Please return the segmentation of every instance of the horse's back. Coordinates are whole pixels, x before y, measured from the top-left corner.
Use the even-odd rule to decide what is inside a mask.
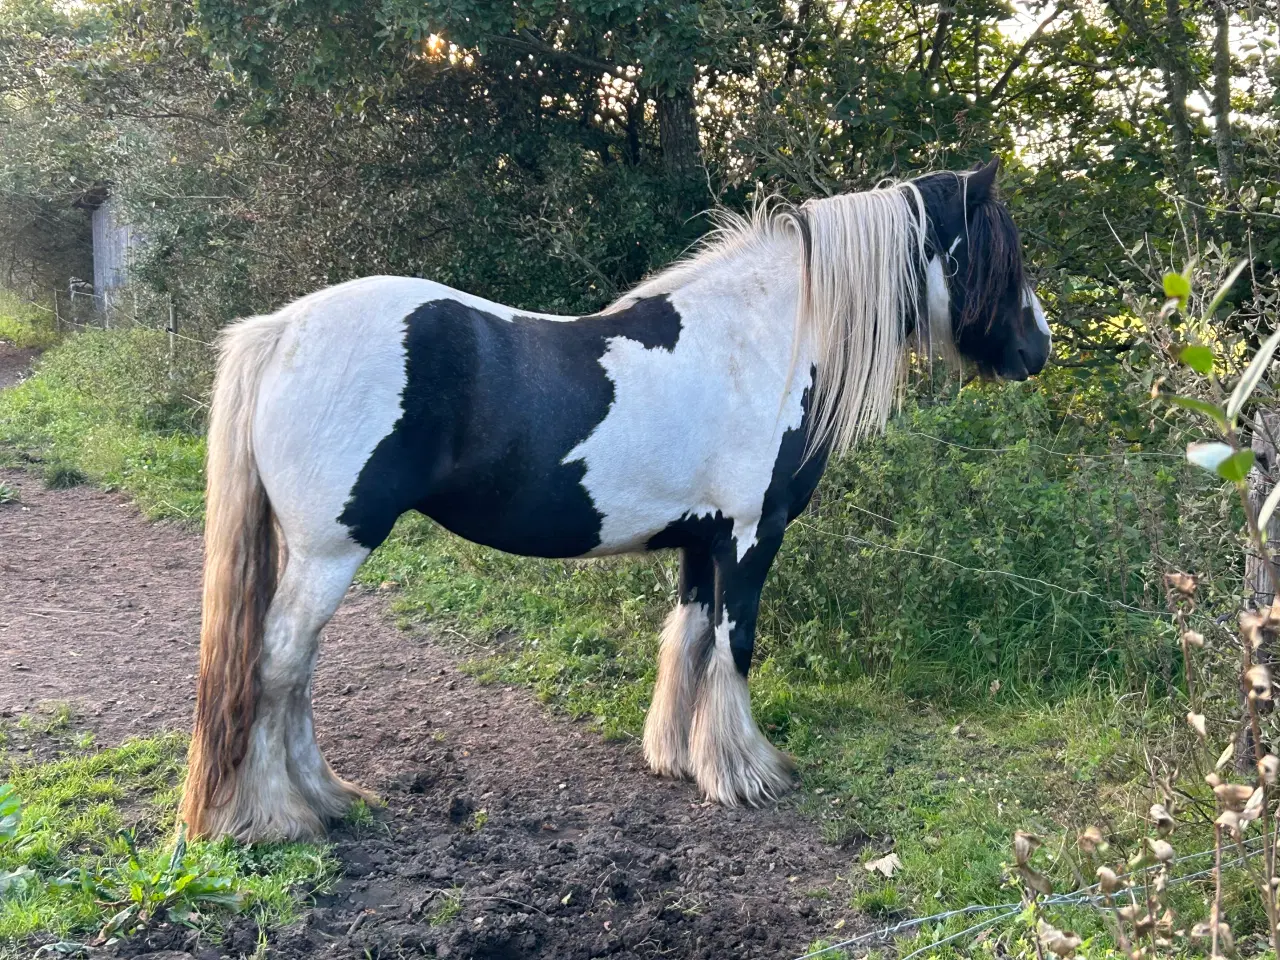
[[[676,545],[689,519],[723,517],[742,548],[750,542],[784,432],[799,423],[799,382],[779,410],[786,344],[763,343],[728,318],[691,326],[679,297],[655,296],[576,320],[518,311],[423,279],[376,277],[328,288],[283,308],[288,319],[260,394],[253,432],[268,492],[286,528],[319,524],[327,537],[338,531],[371,549],[382,541],[401,512],[417,509],[470,540],[518,554],[567,557]]]

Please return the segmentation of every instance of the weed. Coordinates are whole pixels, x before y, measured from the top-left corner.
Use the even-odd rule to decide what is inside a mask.
[[[274,924],[296,917],[299,890],[326,888],[337,871],[328,847],[305,844],[267,844],[246,848],[227,841],[172,843],[186,738],[169,735],[128,741],[119,746],[43,762],[15,760],[7,768],[13,795],[25,801],[12,839],[0,841],[0,874],[20,874],[23,889],[20,897],[0,897],[0,949],[37,932],[65,935],[98,931],[118,917],[114,927],[123,930],[156,917],[195,920],[232,908],[232,894],[243,907],[251,904]]]
[[[907,909],[907,902],[895,885],[887,884],[859,892],[851,901],[854,907],[872,916],[880,918],[888,918],[904,914]]]
[[[455,888],[445,891],[441,891],[442,900],[439,906],[433,911],[428,920],[429,925],[433,927],[443,926],[456,918],[461,911],[463,903],[463,892],[461,888]]]
[[[110,865],[97,874],[83,867],[55,881],[54,885],[90,894],[104,909],[114,911],[99,931],[104,939],[119,934],[132,934],[161,918],[190,927],[212,910],[238,911],[244,903],[245,893],[239,889],[234,874],[189,855],[185,834],[182,829],[171,853],[156,863],[157,856],[142,857],[131,830],[122,830],[119,835],[128,852],[124,862]]]
[[[43,471],[43,478],[46,486],[51,489],[67,489],[82,485],[87,482],[87,476],[78,466],[62,461],[56,461],[46,465]]]
[[[13,487],[0,482],[0,505],[11,504],[19,502],[20,497],[18,491]]]
[[[18,827],[21,819],[21,803],[11,784],[0,784],[0,842],[7,843],[12,843],[17,834]]]
[[[475,811],[471,822],[469,825],[469,832],[473,833],[482,830],[489,820],[489,815],[486,809],[482,808]]]
[[[373,812],[364,799],[360,798],[355,800],[351,805],[344,819],[348,825],[359,828],[365,828],[372,827],[376,822]]]

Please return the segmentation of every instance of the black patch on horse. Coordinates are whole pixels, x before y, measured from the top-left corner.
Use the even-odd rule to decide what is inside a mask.
[[[762,503],[762,511],[755,542],[739,562],[732,533],[734,521],[718,511],[713,515],[684,516],[674,521],[648,541],[647,550],[670,548],[692,549],[715,558],[718,568],[733,575],[719,579],[730,586],[722,590],[712,620],[717,623],[726,616],[736,625],[730,643],[737,670],[746,677],[751,661],[755,620],[761,589],[786,528],[807,507],[826,467],[829,450],[827,443],[806,457],[807,440],[811,424],[812,384],[802,394],[802,423],[784,432]],[[682,590],[682,602],[695,602],[696,596],[685,596]],[[810,383],[817,377],[816,367],[810,367]],[[708,656],[709,647],[699,655]]]
[[[357,542],[372,549],[384,540],[400,513],[415,508],[466,539],[513,553],[549,557],[581,556],[600,545],[601,516],[581,483],[587,467],[580,461],[564,464],[562,459],[606,418],[614,399],[614,386],[600,362],[611,339],[624,336],[650,349],[674,350],[681,332],[681,318],[665,296],[645,299],[617,312],[567,322],[524,316],[507,320],[454,300],[440,299],[420,306],[405,319],[406,379],[400,420],[380,442],[361,471],[339,518]]]

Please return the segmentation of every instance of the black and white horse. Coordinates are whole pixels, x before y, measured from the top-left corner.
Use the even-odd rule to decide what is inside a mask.
[[[755,804],[778,796],[792,785],[792,764],[762,734],[752,718],[747,683],[761,590],[787,526],[808,503],[828,459],[886,423],[911,344],[962,354],[990,376],[1023,379],[1043,368],[1051,339],[1040,305],[1024,279],[1018,232],[994,192],[995,163],[974,172],[933,174],[876,190],[822,199],[731,220],[695,255],[649,280],[597,315],[577,318],[530,314],[420,279],[373,277],[322,290],[269,315],[242,321],[225,332],[209,430],[205,588],[198,702],[183,815],[194,834],[256,840],[314,835],[362,792],[334,774],[316,746],[310,684],[321,632],[361,564],[407,510],[418,510],[462,537],[509,552],[542,557],[584,557],[663,549],[680,550],[679,602],[662,633],[657,683],[644,731],[644,755],[659,775],[694,778],[706,796],[725,804]]]

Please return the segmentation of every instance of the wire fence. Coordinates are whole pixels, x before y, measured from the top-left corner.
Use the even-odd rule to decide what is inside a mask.
[[[1167,612],[1135,605],[1103,596],[1083,588],[1069,587],[1039,578],[1028,576],[1005,570],[969,566],[946,557],[875,541],[849,534],[842,534],[823,530],[798,518],[793,524],[825,538],[844,541],[874,549],[913,556],[954,567],[974,575],[1001,577],[1010,580],[1021,589],[1038,598],[1046,596],[1026,585],[1032,584],[1056,591],[1064,595],[1086,597],[1112,607],[1151,616],[1165,616]]]
[[[899,933],[930,924],[941,924],[956,917],[984,913],[996,913],[994,917],[988,917],[964,929],[918,948],[898,959],[908,960],[980,931],[1001,921],[1011,919],[1027,907],[1025,900],[991,905],[971,905],[917,918],[909,918],[797,956],[792,960],[813,960],[869,942],[887,940]],[[1100,884],[1094,883],[1069,893],[1050,895],[1039,902],[1045,907],[1098,906],[1105,903]],[[1260,836],[1250,838],[1238,845],[1242,851],[1239,855],[1222,863],[1222,869],[1242,864],[1264,839]],[[1216,868],[1208,868],[1169,879],[1168,886],[1174,886],[1211,876]],[[1211,848],[1172,859],[1169,866],[1213,856],[1216,849]],[[1139,870],[1120,875],[1120,880],[1139,876]]]

